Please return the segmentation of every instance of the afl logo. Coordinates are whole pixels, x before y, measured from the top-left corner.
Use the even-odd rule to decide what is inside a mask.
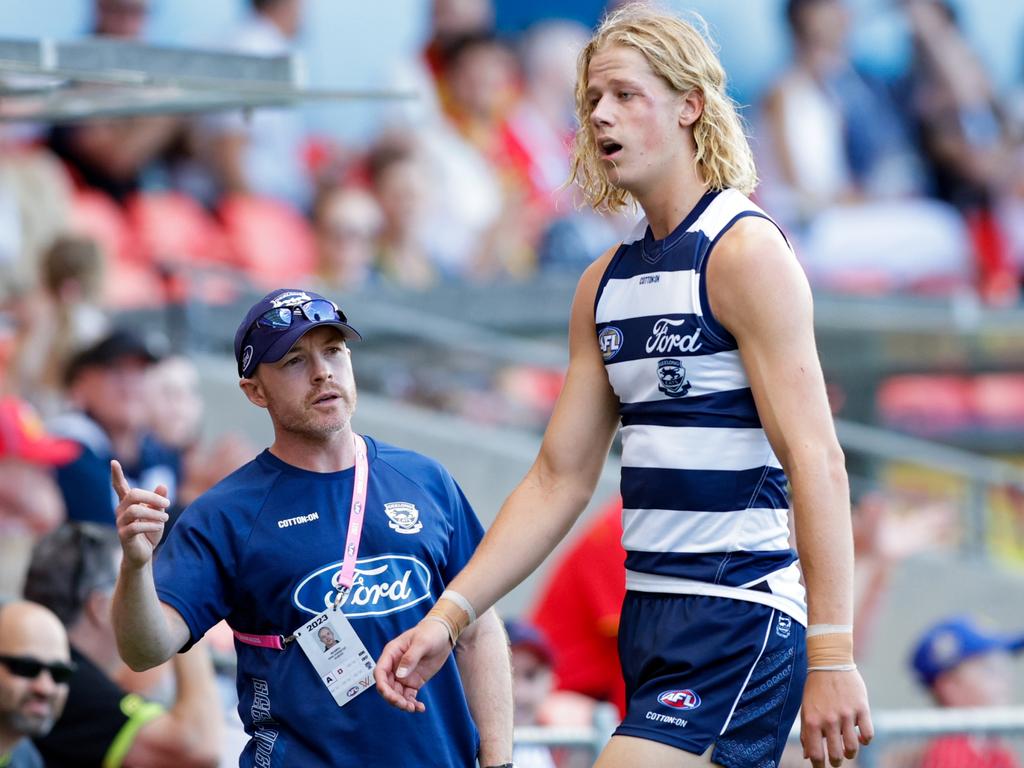
[[[619,328],[612,326],[607,326],[598,335],[599,346],[604,360],[608,361],[612,359],[617,355],[621,348],[623,340],[623,334]]]
[[[701,700],[697,693],[689,689],[677,690],[665,691],[658,696],[658,700],[661,704],[674,709],[683,710],[690,710],[698,708],[701,704]]]

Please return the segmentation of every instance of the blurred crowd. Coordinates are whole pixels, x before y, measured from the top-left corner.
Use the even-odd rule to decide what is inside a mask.
[[[343,146],[309,129],[300,110],[270,109],[196,117],[162,116],[93,120],[75,124],[4,128],[0,141],[0,266],[23,286],[37,283],[46,252],[62,234],[73,231],[98,242],[104,269],[90,295],[106,304],[120,307],[180,299],[183,292],[212,300],[227,298],[239,277],[261,286],[317,281],[321,286],[349,291],[380,282],[418,291],[445,281],[524,279],[550,269],[577,273],[630,226],[629,219],[584,211],[567,180],[575,117],[575,57],[589,30],[569,20],[541,20],[513,38],[496,32],[493,0],[434,0],[430,31],[418,58],[393,64],[392,91],[417,94],[385,108],[376,136],[364,146]],[[840,291],[945,293],[973,288],[994,304],[1016,301],[1024,256],[1024,84],[1012,93],[998,93],[950,0],[904,0],[899,4],[912,38],[913,54],[904,74],[884,81],[861,70],[851,52],[851,12],[844,0],[789,0],[784,6],[793,52],[788,66],[746,112],[763,177],[757,200],[781,222],[816,286]],[[223,35],[224,48],[261,56],[294,52],[303,17],[303,0],[251,0],[248,19]],[[142,38],[150,0],[95,0],[95,36],[130,40]]]
[[[395,102],[369,146],[342,146],[310,132],[298,111],[105,119],[65,125],[0,127],[0,598],[20,601],[0,607],[0,766],[24,735],[34,737],[49,766],[99,764],[139,765],[217,765],[220,753],[237,754],[242,737],[221,714],[209,649],[201,645],[149,679],[132,676],[114,653],[108,605],[118,565],[108,461],[117,457],[132,485],[167,488],[173,514],[256,452],[238,436],[205,436],[195,363],[154,343],[117,319],[123,309],[151,309],[184,300],[229,301],[243,288],[301,284],[337,294],[384,285],[415,292],[453,281],[525,280],[542,273],[577,274],[632,225],[630,218],[585,211],[567,180],[574,123],[576,55],[590,31],[573,21],[540,21],[514,40],[496,33],[492,0],[434,0],[431,32],[417,59],[395,64],[392,87],[420,98]],[[994,305],[1018,302],[1024,265],[1024,73],[1015,93],[998,93],[947,0],[902,0],[913,42],[912,64],[902,76],[883,82],[859,69],[850,52],[850,13],[843,0],[789,0],[784,8],[793,44],[792,60],[748,116],[763,180],[756,198],[782,225],[817,288],[846,292],[942,294],[972,291]],[[517,725],[594,723],[625,702],[614,643],[623,589],[620,506],[613,501],[555,566],[527,621],[509,625],[516,662]],[[956,545],[955,511],[942,502],[866,494],[855,505],[858,564],[858,653],[867,653],[890,573],[904,558]],[[925,633],[911,667],[939,704],[1007,704],[1005,657],[1024,645],[960,617]],[[224,35],[226,48],[273,56],[293,51],[303,12],[302,0],[252,0],[248,19]],[[139,40],[150,8],[148,0],[95,0],[96,36]],[[1021,764],[960,739],[914,757],[924,767]],[[510,391],[536,390],[546,415],[561,382],[557,374],[522,370],[505,374]],[[578,753],[522,748],[517,764],[544,767],[581,765]],[[919,381],[908,395],[895,383],[882,402],[905,416],[899,398],[922,402]],[[230,666],[230,642],[212,638],[214,659]],[[975,679],[983,692],[969,701],[948,692],[970,690]]]

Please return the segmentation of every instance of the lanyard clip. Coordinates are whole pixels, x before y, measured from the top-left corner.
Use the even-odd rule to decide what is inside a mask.
[[[334,610],[339,610],[346,600],[350,589],[349,587],[341,586],[337,592],[334,601]]]

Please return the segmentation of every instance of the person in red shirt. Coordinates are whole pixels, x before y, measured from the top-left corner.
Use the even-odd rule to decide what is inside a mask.
[[[942,707],[989,707],[1010,706],[1013,698],[1013,675],[1011,655],[1024,649],[1024,631],[1011,635],[1000,634],[968,617],[960,616],[947,619],[929,628],[918,642],[911,663],[920,681],[929,691],[936,703]],[[965,734],[955,734],[934,739],[926,747],[919,768],[1022,768],[1022,762],[1009,745],[999,739]]]

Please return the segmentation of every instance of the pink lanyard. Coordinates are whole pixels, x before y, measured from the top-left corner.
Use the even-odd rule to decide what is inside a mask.
[[[354,483],[345,548],[345,552],[339,579],[341,587],[336,595],[334,609],[339,609],[354,581],[356,563],[363,524],[368,482],[368,465],[365,440],[359,435],[353,432],[353,443],[355,451],[355,470]],[[283,650],[285,645],[294,640],[294,636],[270,635],[258,635],[233,631],[234,637],[241,643],[259,647]]]

